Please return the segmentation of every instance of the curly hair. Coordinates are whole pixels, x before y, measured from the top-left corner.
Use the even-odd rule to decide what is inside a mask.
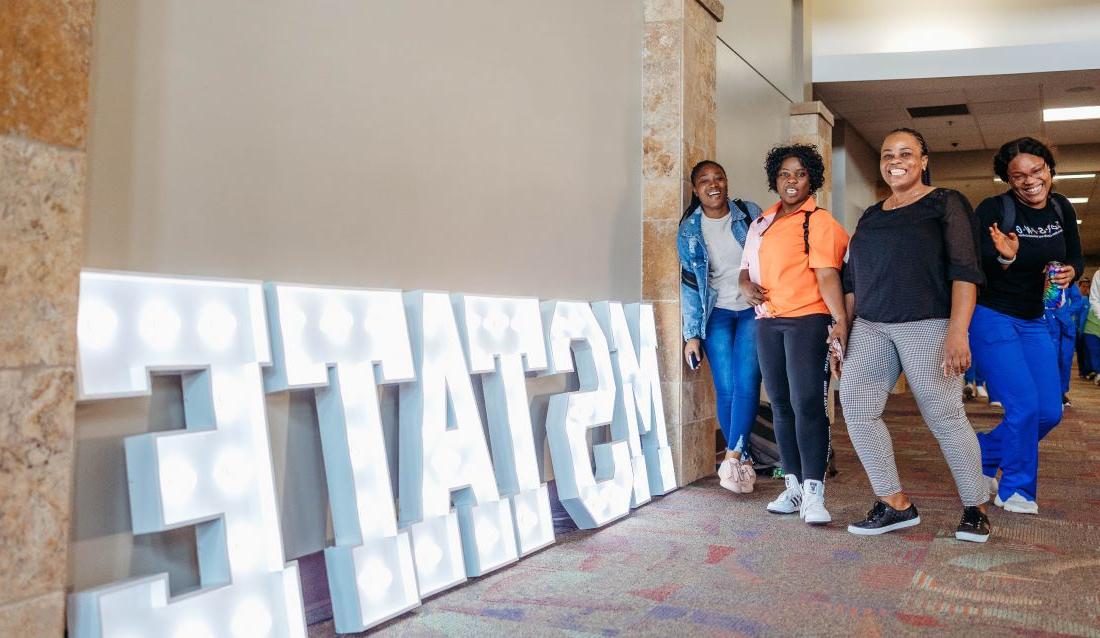
[[[811,196],[824,186],[824,178],[825,168],[823,159],[815,145],[799,144],[791,144],[789,145],[777,145],[768,152],[765,162],[765,170],[768,181],[768,189],[774,192],[778,192],[776,185],[780,168],[785,160],[792,157],[798,159],[808,173]]]
[[[1055,161],[1052,150],[1048,145],[1032,137],[1022,137],[1003,144],[993,158],[993,168],[996,175],[1003,181],[1008,183],[1008,164],[1017,156],[1024,153],[1034,155],[1043,159],[1049,168],[1052,176],[1055,175]]]

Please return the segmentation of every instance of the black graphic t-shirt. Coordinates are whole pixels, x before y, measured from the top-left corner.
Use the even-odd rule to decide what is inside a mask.
[[[978,206],[976,212],[980,220],[982,261],[987,283],[980,289],[978,303],[999,312],[1022,319],[1040,318],[1044,312],[1042,296],[1045,285],[1045,267],[1049,262],[1057,261],[1074,268],[1078,278],[1082,275],[1083,261],[1075,211],[1067,199],[1058,193],[1051,193],[1046,206],[1041,209],[1034,209],[1017,199],[1015,229],[1021,243],[1015,262],[1005,269],[997,260],[997,254],[989,230],[994,222],[1006,234],[1009,230],[1002,227],[1002,203],[999,196],[985,199]],[[1061,221],[1050,201],[1056,197],[1063,216]]]

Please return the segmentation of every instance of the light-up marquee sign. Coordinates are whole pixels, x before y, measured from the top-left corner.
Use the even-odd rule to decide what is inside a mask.
[[[650,306],[459,295],[159,277],[122,273],[83,272],[79,313],[79,399],[84,401],[149,394],[149,373],[182,374],[186,430],[129,437],[124,441],[134,534],[194,526],[202,588],[171,598],[165,573],[76,592],[70,599],[69,630],[72,637],[172,637],[305,636],[304,615],[296,565],[284,561],[264,408],[264,393],[313,388],[336,540],[324,553],[337,632],[359,632],[418,606],[422,598],[499,568],[554,542],[547,489],[540,478],[525,382],[526,375],[570,372],[575,358],[581,390],[551,397],[545,426],[561,502],[581,528],[599,527],[675,487],[656,367],[656,335]],[[399,386],[399,507],[395,508],[378,400],[379,385]],[[611,424],[612,442],[588,446],[588,428]],[[483,425],[472,378],[480,374],[486,421]]]

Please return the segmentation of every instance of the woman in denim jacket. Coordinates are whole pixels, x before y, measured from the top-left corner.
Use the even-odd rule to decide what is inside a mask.
[[[741,257],[749,225],[762,211],[755,203],[729,199],[725,170],[715,162],[707,160],[695,165],[691,172],[692,198],[681,220],[677,239],[681,273],[681,305],[685,360],[691,369],[697,369],[704,350],[709,359],[716,395],[718,420],[727,444],[726,457],[718,471],[722,486],[736,493],[748,493],[754,489],[755,475],[748,452],[749,435],[758,409],[761,378],[756,351],[754,310],[742,295],[738,285]]]

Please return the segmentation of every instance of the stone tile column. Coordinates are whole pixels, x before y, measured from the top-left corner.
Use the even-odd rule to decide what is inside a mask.
[[[84,209],[88,84],[94,0],[12,0],[0,3],[0,313],[0,563],[4,576],[0,580],[0,636],[62,636],[64,628],[73,451],[75,338],[78,278],[81,261]]]
[[[790,106],[790,134],[792,142],[815,145],[823,157],[826,171],[826,181],[821,190],[817,192],[816,200],[819,206],[832,210],[832,177],[832,133],[835,121],[834,116],[821,101],[813,101],[794,104]],[[843,225],[843,219],[839,220]]]
[[[719,0],[645,0],[645,38],[643,80],[643,299],[654,305],[661,353],[660,367],[669,438],[680,485],[686,484],[714,472],[716,423],[714,412],[713,390],[708,371],[692,372],[683,365],[679,289],[679,267],[676,246],[677,223],[690,196],[689,172],[694,163],[716,155],[716,56],[717,24],[722,18],[724,8]]]

